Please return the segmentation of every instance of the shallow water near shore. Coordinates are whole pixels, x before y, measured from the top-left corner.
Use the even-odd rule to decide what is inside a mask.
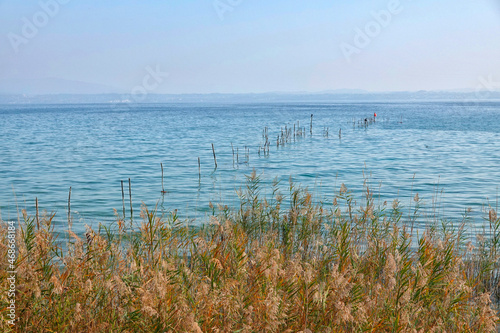
[[[144,104],[113,107],[107,104],[61,105],[0,105],[0,127],[3,133],[0,148],[0,207],[2,220],[18,219],[17,207],[26,209],[33,215],[37,196],[41,210],[57,212],[55,223],[58,231],[66,230],[68,191],[71,185],[71,207],[74,231],[82,232],[85,224],[114,220],[113,207],[122,215],[121,179],[125,182],[126,214],[129,218],[128,178],[131,178],[134,218],[138,219],[142,201],[150,207],[157,205],[164,211],[177,209],[181,217],[190,219],[193,224],[203,223],[210,210],[209,201],[238,208],[239,203],[236,190],[245,184],[245,176],[255,170],[262,178],[261,192],[270,196],[272,179],[280,179],[282,194],[288,194],[289,178],[309,189],[317,199],[330,205],[342,182],[359,198],[366,177],[375,192],[375,199],[381,202],[398,198],[407,208],[417,192],[427,208],[442,217],[459,221],[466,209],[471,208],[474,225],[481,229],[483,212],[487,205],[497,206],[500,179],[500,102],[469,103],[457,102],[426,102],[368,103],[345,102],[332,104],[292,103],[217,105],[213,104]],[[292,128],[298,121],[307,134],[282,146],[276,147],[276,137],[285,127]],[[268,126],[270,145],[269,155],[259,154],[259,147],[265,143],[261,132]],[[357,124],[375,113],[378,121],[366,127]],[[164,189],[168,192],[162,196],[160,162],[164,167]],[[215,148],[218,167],[214,172],[212,142]],[[239,158],[233,165],[232,145]],[[201,179],[198,170],[198,156],[201,162]],[[313,117],[312,136],[310,130],[311,113]],[[245,146],[249,152],[247,161]]]

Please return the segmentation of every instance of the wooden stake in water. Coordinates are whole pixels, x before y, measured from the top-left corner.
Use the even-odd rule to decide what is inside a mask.
[[[233,144],[231,143],[232,152],[233,160],[233,170],[234,168],[234,161],[235,163],[234,156],[235,156]]]
[[[164,189],[164,176],[163,165],[161,162],[161,183],[162,189],[161,193],[164,194],[167,192]]]
[[[212,142],[212,147],[214,160],[215,166],[215,171],[217,168],[217,164],[216,155],[214,147],[214,145]]]
[[[125,220],[125,213],[126,215],[125,209],[124,188],[123,180],[121,180],[121,185],[122,197],[123,213],[123,217]]]
[[[68,204],[68,226],[71,231],[71,188],[72,190],[71,186],[69,189]]]
[[[313,114],[311,114],[310,129],[310,133],[312,136],[312,130],[313,118]]]
[[[40,229],[39,222],[39,214],[38,203],[38,199],[37,196],[35,200],[36,212],[36,219],[37,227],[38,231]]]
[[[198,161],[199,177],[199,183],[201,180],[201,164],[200,157],[198,157]],[[233,163],[234,165],[234,162]]]
[[[341,130],[340,128],[339,131],[339,139],[341,139],[341,134],[342,136]]]
[[[132,201],[131,184],[131,180],[130,178],[128,179],[129,185],[129,190],[130,206],[130,212],[131,216],[130,217],[132,221],[133,218],[133,208]]]

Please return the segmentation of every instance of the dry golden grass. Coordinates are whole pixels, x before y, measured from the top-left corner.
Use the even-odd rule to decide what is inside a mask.
[[[359,207],[344,185],[329,208],[313,203],[310,193],[292,185],[286,210],[283,197],[276,191],[273,199],[267,200],[259,197],[259,178],[253,173],[241,195],[241,206],[237,212],[220,206],[215,208],[208,224],[201,228],[188,228],[173,215],[162,217],[144,207],[141,225],[133,228],[120,219],[115,225],[87,231],[85,237],[69,232],[69,242],[62,251],[54,233],[51,216],[44,216],[37,227],[34,218],[24,214],[24,226],[18,236],[16,326],[10,326],[6,320],[7,295],[3,291],[0,301],[2,312],[1,330],[21,332],[496,332],[499,321],[497,308],[499,292],[499,254],[500,222],[494,210],[490,211],[490,231],[477,242],[466,239],[463,225],[432,226],[418,236],[409,233],[412,218],[404,218],[398,202],[376,206],[368,189]],[[7,230],[4,223],[0,230],[2,259],[7,255]],[[8,290],[5,266],[0,271],[1,290]]]

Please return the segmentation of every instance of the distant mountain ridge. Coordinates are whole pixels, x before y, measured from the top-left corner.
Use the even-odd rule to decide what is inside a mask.
[[[403,101],[447,101],[460,102],[465,104],[480,101],[495,101],[500,100],[500,91],[484,91],[479,94],[472,92],[417,91],[419,92],[367,92],[345,93],[338,92],[296,93],[264,93],[242,94],[149,94],[145,96],[141,96],[141,100],[135,100],[133,95],[127,94],[40,94],[36,95],[24,94],[0,94],[0,104],[63,104],[104,103],[116,106],[124,106],[145,103],[223,103],[232,104],[243,103],[314,102],[323,103],[349,101],[367,102],[372,101],[378,102]]]
[[[59,103],[105,103],[121,105],[139,103],[241,103],[264,102],[333,102],[346,100],[351,101],[382,101],[413,100],[443,100],[464,101],[491,100],[500,99],[500,91],[491,91],[485,90],[476,93],[473,89],[458,89],[447,91],[428,91],[424,90],[418,91],[372,92],[360,89],[338,89],[313,92],[300,91],[296,92],[284,92],[280,91],[263,93],[215,93],[203,94],[199,93],[183,94],[149,94],[136,97],[129,92],[117,88],[99,84],[56,78],[42,78],[33,80],[0,79],[0,104]]]

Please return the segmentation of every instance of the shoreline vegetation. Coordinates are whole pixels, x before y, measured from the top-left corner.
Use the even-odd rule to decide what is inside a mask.
[[[24,210],[16,233],[16,323],[9,326],[7,314],[8,229],[6,221],[0,224],[1,283],[3,292],[0,301],[2,316],[0,329],[5,332],[348,332],[497,332],[500,322],[500,220],[495,209],[489,209],[484,230],[471,235],[466,212],[462,221],[437,220],[418,230],[415,224],[421,213],[420,198],[415,196],[410,217],[399,201],[376,203],[370,188],[365,183],[364,194],[358,198],[343,185],[335,196],[331,208],[316,202],[307,190],[291,183],[286,200],[275,183],[272,198],[261,196],[260,180],[254,171],[240,193],[240,207],[234,209],[210,203],[211,215],[205,226],[193,227],[178,219],[176,212],[162,215],[156,210],[143,206],[140,223],[134,224],[118,216],[115,223],[87,229],[86,235],[78,235],[69,230],[60,236],[54,231],[53,214],[31,216]]]

